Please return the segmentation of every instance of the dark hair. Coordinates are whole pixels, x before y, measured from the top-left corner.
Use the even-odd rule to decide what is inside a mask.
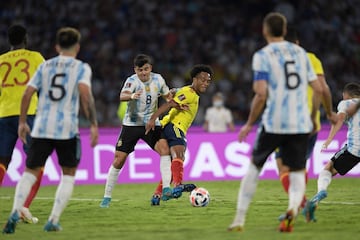
[[[66,49],[70,48],[76,44],[80,42],[81,36],[80,32],[77,29],[69,27],[65,27],[59,29],[56,36],[56,42],[61,48]]]
[[[147,55],[143,54],[138,54],[134,59],[134,66],[137,67],[141,67],[145,65],[146,64],[148,64],[153,65],[153,61],[151,57]]]
[[[351,82],[351,83],[346,84],[343,91],[344,92],[348,93],[349,95],[354,97],[356,96],[360,96],[360,84],[359,84],[355,82]]]
[[[285,17],[285,16],[280,13],[274,12],[267,14],[264,19],[264,23],[268,28],[270,34],[274,37],[280,37],[285,35],[285,32],[287,21]]]
[[[205,72],[211,75],[213,74],[213,72],[212,68],[208,65],[200,64],[196,64],[198,65],[194,65],[190,72],[190,75],[191,79],[192,79],[198,75],[199,73],[204,72]]]
[[[26,43],[26,36],[27,32],[26,28],[21,25],[15,24],[17,25],[12,25],[8,30],[8,37],[9,43],[13,46],[18,45],[24,43]]]
[[[287,32],[285,37],[285,41],[286,40],[290,42],[295,43],[295,42],[300,40],[299,39],[297,28],[296,30],[295,26],[288,26],[287,28]]]

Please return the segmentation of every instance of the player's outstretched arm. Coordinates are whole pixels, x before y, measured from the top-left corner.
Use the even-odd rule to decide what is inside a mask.
[[[91,146],[93,147],[97,145],[98,141],[98,128],[97,117],[96,113],[95,102],[92,94],[91,89],[88,85],[79,83],[79,88],[81,104],[82,108],[86,117],[90,122],[91,126],[90,125],[91,141]]]
[[[320,84],[323,92],[322,96],[322,100],[321,102],[323,106],[326,113],[326,115],[331,124],[335,124],[337,120],[337,116],[335,112],[333,112],[332,103],[332,97],[330,89],[327,83],[324,75],[317,75]]]
[[[21,140],[26,144],[27,143],[26,139],[26,135],[29,134],[30,134],[30,129],[26,121],[27,119],[27,114],[30,103],[32,97],[36,91],[36,90],[34,87],[30,86],[28,86],[25,91],[22,98],[20,109],[20,113],[18,129],[18,135]]]
[[[266,102],[267,96],[267,81],[265,80],[256,80],[253,85],[253,89],[255,93],[255,95],[252,101],[251,106],[250,112],[246,123],[241,129],[238,136],[240,142],[244,141],[249,132],[251,131],[252,127],[257,120],[263,110],[264,107]]]
[[[146,124],[145,129],[145,134],[147,134],[150,130],[154,130],[155,128],[155,121],[159,116],[168,111],[172,108],[181,108],[180,104],[175,101],[173,99],[161,105],[155,113],[154,113]]]
[[[326,149],[333,139],[338,131],[340,130],[346,118],[346,113],[340,112],[337,115],[337,121],[333,126],[332,124],[330,132],[327,138],[322,147],[323,150]]]

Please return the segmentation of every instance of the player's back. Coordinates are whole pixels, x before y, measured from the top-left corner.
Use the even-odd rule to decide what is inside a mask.
[[[0,94],[0,117],[3,117],[20,115],[20,105],[23,93],[26,88],[26,86],[29,81],[38,67],[44,60],[41,54],[37,52],[24,49],[20,49],[16,50],[13,50],[3,54],[0,57],[0,77],[1,81]],[[28,114],[33,115],[36,111],[37,100],[37,96],[34,95],[30,103]]]
[[[39,93],[39,98],[38,111],[35,120],[34,127],[32,131],[32,136],[40,138],[61,139],[69,139],[75,136],[78,132],[79,91],[78,86],[79,83],[83,83],[91,86],[90,80],[91,76],[91,70],[88,64],[85,63],[72,57],[62,56],[58,56],[47,61],[41,65],[31,81],[29,85],[36,88]]]
[[[360,111],[358,111],[351,117],[346,119],[344,123],[348,126],[347,139],[348,151],[354,155],[360,157]],[[342,112],[346,113],[346,109],[352,104],[357,103],[355,102],[360,101],[356,98],[352,98],[354,99],[342,100],[338,105],[338,112]]]
[[[260,72],[266,72],[268,81],[268,96],[265,110],[263,116],[263,122],[267,131],[273,133],[289,133],[293,134],[302,133],[309,133],[312,129],[312,124],[309,110],[307,106],[307,88],[310,81],[317,79],[307,57],[305,50],[297,45],[286,41],[271,43],[262,49],[255,53],[253,63],[253,70]]]

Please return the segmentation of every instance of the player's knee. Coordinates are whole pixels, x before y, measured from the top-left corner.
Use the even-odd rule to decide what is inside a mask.
[[[7,169],[9,164],[11,160],[11,158],[7,157],[0,157],[0,164],[6,169]]]

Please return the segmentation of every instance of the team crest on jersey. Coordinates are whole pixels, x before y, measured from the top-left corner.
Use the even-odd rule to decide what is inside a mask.
[[[129,82],[127,84],[126,82],[125,88],[130,88],[132,84]]]
[[[122,146],[122,139],[119,139],[117,143],[117,147],[118,147]]]
[[[178,96],[178,99],[181,101],[185,100],[186,98],[184,94],[182,94]]]
[[[145,86],[145,88],[146,92],[150,92],[150,86],[146,85],[148,86]]]

